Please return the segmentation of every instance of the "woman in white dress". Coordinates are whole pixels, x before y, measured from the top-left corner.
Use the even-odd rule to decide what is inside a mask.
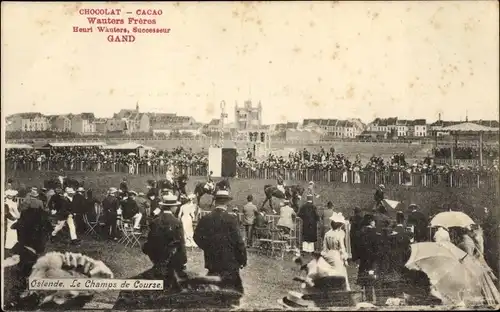
[[[196,216],[196,204],[193,203],[193,199],[197,198],[194,194],[190,194],[186,203],[180,207],[179,215],[178,216],[181,221],[183,225],[184,234],[185,238],[185,243],[186,247],[198,247],[194,241],[193,237],[194,231],[193,226],[193,222]]]
[[[342,228],[345,223],[345,219],[341,213],[334,212],[330,218],[331,222],[331,228],[325,235],[323,243],[322,256],[332,267],[336,271],[338,276],[344,276],[346,283],[346,290],[350,290],[346,266],[348,256],[345,245],[345,233]]]
[[[19,219],[20,215],[17,202],[14,199],[18,192],[14,190],[5,190],[5,200],[4,205],[5,203],[6,224],[5,243],[4,248],[9,250],[12,249],[17,242],[17,231],[10,227]]]

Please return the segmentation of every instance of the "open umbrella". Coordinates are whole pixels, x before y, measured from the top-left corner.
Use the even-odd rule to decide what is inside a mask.
[[[468,304],[477,304],[483,302],[482,291],[482,281],[483,271],[480,263],[450,242],[423,242],[411,244],[411,255],[406,264],[406,268],[424,272],[429,278],[431,284],[434,290],[434,295],[440,298],[444,304],[458,305],[463,303]]]
[[[441,226],[449,228],[450,227],[466,227],[475,223],[468,215],[462,212],[454,211],[447,211],[439,213],[432,219],[430,223],[431,227],[437,226]]]

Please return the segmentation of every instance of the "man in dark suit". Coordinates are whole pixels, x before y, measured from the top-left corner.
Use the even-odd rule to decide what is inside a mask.
[[[358,277],[357,284],[363,287],[370,287],[374,285],[375,277],[375,270],[377,259],[379,240],[379,236],[376,231],[376,221],[373,215],[369,214],[365,214],[363,218],[363,224],[364,226],[361,231],[360,240],[361,242],[359,262]],[[371,292],[368,291],[366,295],[371,296]]]
[[[215,195],[215,209],[200,220],[195,230],[193,238],[197,244],[204,252],[205,268],[208,268],[208,275],[217,275],[221,277],[224,285],[235,289],[243,294],[244,291],[239,271],[241,267],[245,267],[247,263],[247,255],[245,245],[236,222],[232,216],[227,213],[227,203],[232,199],[229,195],[229,190],[219,190]]]
[[[124,220],[132,220],[133,222],[134,230],[140,230],[140,222],[142,218],[142,214],[140,214],[138,205],[135,199],[137,195],[138,194],[134,191],[129,191],[126,199],[124,199],[122,203],[123,211],[122,215]]]
[[[313,195],[309,194],[306,198],[306,202],[299,210],[297,215],[302,221],[302,234],[303,236],[302,251],[311,253],[315,251],[314,244],[317,241],[318,223],[320,219],[316,206],[313,203]]]
[[[18,241],[11,251],[19,256],[19,262],[12,273],[12,279],[9,279],[9,290],[4,294],[7,298],[11,298],[15,302],[25,301],[26,298],[21,299],[20,294],[28,288],[28,278],[31,273],[33,266],[37,260],[45,251],[46,244],[51,231],[52,231],[52,226],[49,220],[49,216],[47,212],[41,209],[31,208],[22,211],[17,222],[13,224],[11,228],[17,231]]]
[[[116,196],[118,189],[111,187],[108,192],[108,196],[102,201],[103,212],[105,220],[106,226],[106,232],[109,236],[110,240],[111,239],[117,240],[118,233],[117,232],[117,212],[120,206],[119,200]]]
[[[173,213],[180,204],[175,195],[167,195],[163,201],[159,203],[162,212],[156,218],[151,221],[149,234],[146,242],[143,247],[143,252],[148,255],[154,266],[157,273],[165,278],[165,288],[170,287],[174,288],[178,287],[177,281],[175,274],[180,277],[185,277],[184,271],[187,260],[183,228],[181,221],[176,218]]]
[[[75,195],[74,195],[72,204],[75,224],[77,233],[82,234],[86,231],[86,226],[83,219],[83,214],[87,211],[85,211],[87,207],[87,202],[84,193],[85,191],[83,187],[79,187],[77,190]]]
[[[382,202],[384,199],[384,194],[385,186],[382,184],[380,184],[377,188],[374,195],[375,205],[375,207],[377,207],[382,204]]]
[[[424,242],[427,240],[428,234],[427,235],[428,230],[427,225],[428,227],[428,219],[423,213],[418,210],[418,206],[412,203],[408,208],[410,211],[407,222],[408,226],[413,226],[414,237],[416,242]]]
[[[122,198],[127,197],[128,193],[128,187],[127,178],[125,177],[123,177],[122,181],[119,186],[119,192],[120,198]]]
[[[79,241],[77,237],[76,229],[73,216],[74,212],[74,203],[73,203],[75,192],[72,188],[66,188],[65,196],[62,200],[61,204],[58,211],[54,211],[57,219],[57,224],[52,232],[51,239],[54,240],[58,232],[66,225],[68,226],[71,242],[74,245],[78,245]]]
[[[354,207],[354,215],[350,217],[349,221],[351,225],[350,232],[351,245],[352,255],[352,261],[354,262],[358,260],[360,256],[361,247],[361,242],[360,238],[361,234],[363,217],[362,216],[362,210],[358,207]]]

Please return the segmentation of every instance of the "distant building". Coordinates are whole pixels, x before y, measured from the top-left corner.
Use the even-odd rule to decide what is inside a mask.
[[[52,131],[59,132],[71,132],[72,130],[72,120],[73,116],[71,115],[57,115],[52,117],[50,121]]]
[[[311,126],[317,127],[324,131],[326,136],[337,138],[354,138],[358,135],[363,131],[365,127],[361,120],[357,119],[342,120],[334,119],[304,119],[303,124],[303,128],[311,128]]]
[[[40,113],[22,113],[18,114],[12,115],[7,118],[7,131],[21,131],[25,132],[38,131],[46,131],[50,128],[50,124],[48,118]]]
[[[283,123],[275,124],[270,126],[270,132],[274,133],[283,132],[287,130],[293,130],[298,129],[299,123],[297,122],[286,122],[288,123]]]
[[[409,136],[418,137],[425,137],[428,135],[428,131],[427,123],[425,119],[416,119],[411,123],[409,131]]]
[[[96,133],[103,134],[107,132],[107,119],[103,118],[98,118],[94,120],[95,130]]]
[[[238,107],[238,105],[236,102],[234,111],[235,115],[235,122],[236,130],[242,130],[257,129],[261,128],[262,124],[262,105],[260,100],[257,107],[252,107],[252,100],[247,100],[242,107]]]
[[[129,133],[142,132],[150,132],[151,128],[150,116],[146,113],[139,113],[139,105],[137,102],[135,110],[124,109],[120,110],[117,114],[114,114],[113,119],[120,120],[124,120],[126,123],[126,131]]]
[[[94,123],[95,117],[93,113],[82,113],[77,115],[76,115],[72,118],[71,123],[71,132],[73,132],[81,134],[92,134],[96,132],[96,128]]]
[[[148,115],[150,119],[151,128],[154,132],[154,130],[170,130],[187,129],[191,129],[198,126],[198,124],[194,118],[189,116],[179,116],[175,114],[150,113],[149,113]]]
[[[368,125],[367,130],[371,132],[386,132],[389,137],[414,137],[412,136],[424,137],[428,135],[428,127],[425,119],[407,120],[396,117],[389,118],[375,118],[373,122]]]
[[[449,135],[449,131],[444,131],[443,128],[461,123],[460,121],[449,121],[437,120],[437,121],[429,125],[429,135],[435,137],[445,136]]]
[[[111,118],[106,120],[105,128],[105,132],[118,133],[128,133],[127,123],[126,120],[119,119],[113,118]]]

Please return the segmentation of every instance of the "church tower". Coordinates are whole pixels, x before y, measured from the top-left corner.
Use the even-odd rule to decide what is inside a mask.
[[[139,110],[139,105],[137,100],[136,105],[136,111],[138,114]]]

